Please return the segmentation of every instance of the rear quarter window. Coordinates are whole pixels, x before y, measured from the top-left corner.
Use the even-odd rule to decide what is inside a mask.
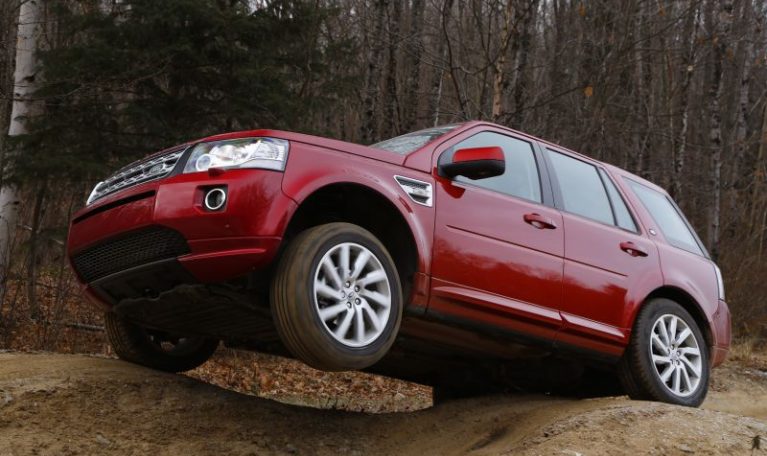
[[[705,256],[704,252],[697,240],[688,223],[669,196],[627,178],[629,185],[639,199],[648,211],[657,225],[658,229],[662,232],[668,243],[674,246],[699,255]]]

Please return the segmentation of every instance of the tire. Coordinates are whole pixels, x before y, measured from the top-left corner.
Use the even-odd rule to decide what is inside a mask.
[[[386,354],[394,341],[400,326],[403,305],[401,285],[394,262],[382,243],[369,232],[358,226],[346,223],[330,223],[309,229],[299,234],[287,247],[278,265],[271,289],[271,308],[276,327],[285,346],[296,358],[317,369],[328,371],[359,370],[373,365]],[[347,263],[352,274],[342,272],[344,252],[348,259]],[[367,260],[358,272],[357,262],[368,254]]]
[[[115,352],[120,359],[154,369],[173,373],[187,371],[198,367],[210,358],[216,350],[219,340],[200,337],[171,337],[164,333],[147,330],[127,320],[112,312],[106,312],[105,317],[105,326],[108,339]]]
[[[618,375],[625,390],[632,399],[660,401],[683,406],[697,407],[704,401],[708,390],[710,374],[709,352],[703,334],[692,316],[677,303],[668,299],[659,298],[648,301],[640,310],[635,321],[630,342],[618,366]],[[670,337],[672,329],[676,336]]]

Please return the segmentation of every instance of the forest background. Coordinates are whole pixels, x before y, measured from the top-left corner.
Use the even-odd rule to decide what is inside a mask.
[[[178,143],[224,131],[263,128],[288,129],[367,144],[421,128],[473,119],[489,120],[550,140],[640,175],[668,189],[690,219],[715,260],[722,266],[737,337],[756,343],[767,335],[767,82],[767,0],[57,0],[0,0],[0,301],[0,347],[66,351],[104,351],[100,311],[84,304],[64,254],[68,222],[95,184],[123,164]]]

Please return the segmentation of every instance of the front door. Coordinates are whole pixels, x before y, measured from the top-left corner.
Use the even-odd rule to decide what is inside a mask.
[[[530,141],[499,131],[479,131],[472,136],[437,150],[438,164],[449,162],[457,149],[482,147],[501,147],[505,158],[505,173],[500,176],[475,180],[459,177],[452,180],[438,175],[435,193],[436,217],[432,272],[432,291],[428,312],[433,316],[457,320],[484,328],[502,329],[511,334],[528,336],[551,342],[562,324],[558,309],[561,303],[564,242],[561,213],[543,203],[552,196],[541,183],[550,184],[541,178],[542,158]]]

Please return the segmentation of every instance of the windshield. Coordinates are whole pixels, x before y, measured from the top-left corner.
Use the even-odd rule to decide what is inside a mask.
[[[461,124],[451,124],[418,131],[410,133],[383,141],[372,145],[370,147],[381,149],[404,155],[408,154],[420,148],[426,144],[457,128]]]

